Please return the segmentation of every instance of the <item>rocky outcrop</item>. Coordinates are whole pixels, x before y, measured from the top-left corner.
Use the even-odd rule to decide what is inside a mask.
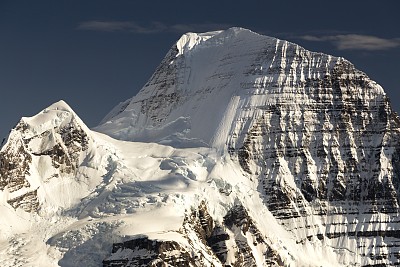
[[[37,115],[31,118],[23,118],[10,133],[6,142],[0,152],[0,190],[5,190],[8,192],[7,201],[14,209],[21,208],[28,212],[36,212],[40,204],[38,198],[38,184],[53,178],[63,176],[74,175],[81,162],[80,156],[88,149],[89,137],[81,125],[83,125],[73,112],[65,103],[61,101],[46,109]],[[45,172],[47,177],[41,177],[42,181],[38,181],[36,177],[43,175],[37,171]],[[40,124],[35,122],[40,120]]]
[[[25,187],[31,186],[24,176],[29,175],[29,165],[32,160],[32,156],[26,152],[24,143],[20,139],[15,145],[4,148],[0,153],[0,190],[4,190],[6,186],[11,193]]]
[[[246,210],[241,204],[236,204],[227,214],[224,218],[224,223],[228,229],[234,233],[240,232],[240,235],[235,234],[235,241],[237,248],[235,255],[238,260],[233,266],[256,266],[257,263],[252,252],[254,247],[265,246],[263,257],[264,259],[264,266],[285,266],[280,256],[270,245],[268,240],[263,236]],[[245,240],[242,239],[246,236]],[[251,238],[247,237],[251,235]]]
[[[151,240],[147,237],[140,237],[121,243],[114,244],[111,256],[103,260],[103,267],[118,266],[122,267],[133,266],[180,266],[184,267],[195,266],[220,266],[217,258],[213,253],[212,249],[208,245],[207,241],[211,237],[214,226],[214,222],[209,215],[204,202],[197,209],[192,211],[185,219],[181,231],[174,234],[178,237],[177,240],[184,238],[186,245],[173,240]]]
[[[135,266],[139,267],[156,266],[177,266],[181,267],[198,266],[195,260],[188,251],[186,251],[177,241],[170,241],[150,240],[146,237],[142,237],[113,245],[112,256],[103,261],[103,267],[120,267]]]
[[[285,266],[277,251],[271,248],[266,237],[263,236],[243,206],[239,203],[230,209],[224,218],[223,222],[216,222],[210,215],[207,209],[206,202],[202,201],[197,209],[193,209],[185,218],[182,228],[177,234],[184,238],[186,245],[173,240],[151,240],[147,237],[140,237],[113,245],[112,255],[103,261],[103,267],[107,267],[116,266],[120,267],[133,266],[162,266],[166,265],[177,266],[230,266],[234,267],[247,266],[257,266],[256,257],[264,261],[263,266]],[[256,251],[263,251],[262,255],[253,254]]]
[[[21,195],[15,198],[7,200],[8,204],[10,204],[14,209],[21,208],[25,211],[28,212],[34,212],[38,210],[39,206],[39,202],[37,196],[37,190],[35,190]]]
[[[53,139],[55,135],[60,138],[58,142],[49,148],[32,151],[33,155],[38,157],[43,156],[49,156],[52,161],[52,166],[57,169],[60,169],[61,172],[69,174],[73,173],[79,165],[79,159],[80,153],[88,149],[88,145],[89,139],[87,135],[80,126],[72,122],[72,125],[67,125],[63,127],[58,128],[46,131],[40,135],[32,137],[25,141],[28,146],[30,142],[38,141],[36,139],[44,140]]]

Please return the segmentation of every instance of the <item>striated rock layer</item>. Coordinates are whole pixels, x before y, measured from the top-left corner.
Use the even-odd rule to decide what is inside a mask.
[[[399,118],[391,109],[389,101],[382,88],[345,59],[308,51],[296,44],[260,35],[244,29],[233,28],[226,31],[201,34],[190,33],[183,36],[168,53],[149,81],[137,95],[116,107],[96,129],[120,139],[158,142],[178,146],[196,146],[204,144],[218,149],[221,154],[228,152],[240,165],[248,178],[258,180],[258,191],[269,210],[279,222],[301,244],[310,243],[333,248],[342,265],[351,266],[393,266],[399,263],[400,238],[399,207],[400,143]]]

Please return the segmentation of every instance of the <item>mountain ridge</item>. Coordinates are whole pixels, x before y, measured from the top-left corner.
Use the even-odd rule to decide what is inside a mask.
[[[157,266],[161,265],[198,266],[393,266],[399,263],[400,233],[397,229],[399,224],[400,156],[400,121],[382,88],[347,60],[309,51],[293,43],[257,34],[242,28],[232,28],[225,31],[183,35],[171,49],[138,95],[116,106],[94,130],[89,129],[64,101],[58,102],[31,118],[22,118],[0,151],[0,210],[9,216],[0,220],[0,226],[7,230],[0,235],[0,255],[6,255],[5,260],[0,260],[1,266],[75,266],[84,261],[89,266]]]

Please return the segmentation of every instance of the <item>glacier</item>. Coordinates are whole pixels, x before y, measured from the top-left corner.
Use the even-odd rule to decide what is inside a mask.
[[[136,96],[119,104],[93,129],[89,129],[64,101],[57,102],[33,117],[23,118],[10,133],[0,151],[0,209],[3,215],[0,221],[0,266],[80,266],[143,266],[395,266],[399,264],[400,232],[399,225],[400,121],[382,87],[345,59],[307,50],[294,43],[258,34],[244,28],[231,28],[223,31],[185,34],[174,44],[146,84]]]

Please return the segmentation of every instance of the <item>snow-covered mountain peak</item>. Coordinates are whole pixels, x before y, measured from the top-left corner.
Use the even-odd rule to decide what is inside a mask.
[[[44,110],[62,110],[66,111],[73,112],[72,108],[63,100],[59,100],[59,101],[54,103]]]
[[[228,41],[229,40],[233,40],[236,38],[244,38],[248,39],[257,38],[263,37],[261,38],[267,38],[276,39],[276,38],[265,36],[262,35],[245,28],[239,27],[232,27],[225,30],[218,31],[213,37],[215,39],[224,40]]]
[[[54,211],[61,207],[66,207],[77,201],[83,192],[85,193],[101,176],[97,171],[89,170],[91,168],[81,166],[87,159],[96,145],[92,133],[65,101],[59,101],[31,117],[23,117],[10,133],[0,152],[0,190],[6,190],[6,201],[14,208],[20,207],[27,211],[35,211],[40,208],[44,210],[49,209]],[[87,181],[88,177],[81,176],[87,171],[92,173],[91,179]],[[53,192],[65,191],[66,194],[53,194]],[[63,187],[64,185],[73,185],[74,188]],[[78,188],[84,188],[80,191],[71,192]],[[59,177],[64,177],[60,181]]]
[[[61,100],[51,105],[32,117],[23,117],[16,128],[17,129],[23,129],[24,134],[25,138],[30,138],[34,136],[39,135],[46,131],[51,131],[58,128],[66,126],[71,123],[78,126],[85,132],[89,132],[88,128],[65,101]]]
[[[194,144],[204,144],[224,150],[231,146],[240,146],[244,139],[244,135],[266,108],[289,101],[300,110],[315,101],[315,94],[324,94],[322,88],[308,89],[315,84],[326,85],[348,79],[359,79],[369,84],[368,90],[358,88],[357,94],[366,95],[367,102],[376,97],[380,98],[384,96],[383,90],[346,60],[321,53],[311,52],[293,43],[258,34],[244,28],[231,28],[224,31],[211,32],[202,34],[188,33],[179,40],[177,45],[172,47],[148,82],[136,96],[122,103],[113,109],[96,129],[118,139],[127,140],[160,142],[165,143],[179,135],[181,140],[198,140]]]

